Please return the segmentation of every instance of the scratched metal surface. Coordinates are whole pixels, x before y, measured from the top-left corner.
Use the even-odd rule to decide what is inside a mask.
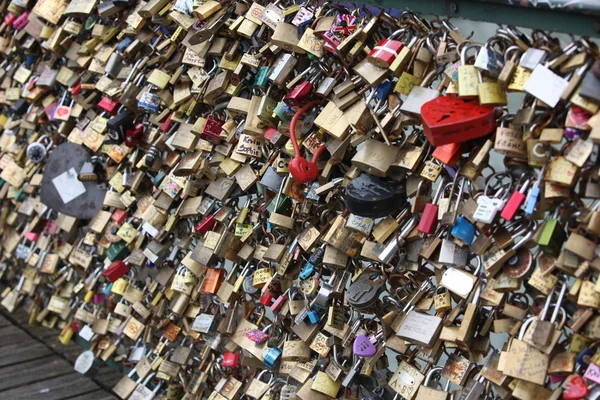
[[[100,209],[104,199],[106,190],[99,187],[96,182],[83,182],[86,192],[66,204],[62,200],[56,188],[52,182],[53,179],[71,168],[79,172],[84,162],[90,158],[85,148],[80,145],[68,142],[60,145],[50,153],[43,175],[41,190],[41,202],[58,212],[81,219],[89,219],[95,216]]]

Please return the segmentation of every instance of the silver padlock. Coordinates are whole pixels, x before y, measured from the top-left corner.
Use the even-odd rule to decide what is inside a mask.
[[[43,135],[35,142],[29,144],[26,150],[26,154],[29,159],[32,163],[39,163],[44,160],[46,156],[48,151],[51,147],[53,143],[49,135]]]

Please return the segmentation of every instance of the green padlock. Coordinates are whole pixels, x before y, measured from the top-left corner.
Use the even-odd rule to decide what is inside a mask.
[[[558,207],[554,213],[544,224],[544,226],[538,242],[538,245],[543,248],[544,252],[552,256],[557,257],[560,253],[562,247],[567,237],[564,227],[560,222],[558,218],[559,217],[560,207]]]
[[[111,262],[117,260],[122,260],[130,254],[129,248],[128,248],[126,243],[122,240],[118,241],[120,242],[113,243],[109,246],[106,252],[106,256]]]
[[[267,76],[270,70],[270,66],[263,66],[258,69],[258,71],[255,77],[254,85],[260,87],[265,87],[268,81],[267,80]]]
[[[273,114],[281,121],[284,122],[290,122],[294,114],[294,111],[282,101],[280,101],[273,110]]]

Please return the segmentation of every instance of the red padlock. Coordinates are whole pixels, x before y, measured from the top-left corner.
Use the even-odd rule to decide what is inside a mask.
[[[449,166],[454,167],[460,158],[462,154],[461,150],[462,146],[462,143],[450,143],[436,147],[432,153],[432,157]]]
[[[197,235],[204,235],[205,233],[209,231],[215,226],[217,221],[216,220],[213,213],[210,215],[205,217],[194,226],[194,229]]]
[[[505,205],[501,213],[501,217],[508,221],[512,220],[523,203],[525,199],[526,195],[525,194],[531,182],[531,179],[527,179],[521,187],[519,191],[515,191],[511,196]]]
[[[81,82],[79,82],[72,88],[71,92],[72,96],[76,96],[77,95],[81,92],[82,88],[82,86]]]
[[[126,146],[132,148],[138,145],[142,137],[144,130],[144,126],[142,123],[138,123],[132,128],[126,130],[125,141]]]
[[[10,12],[9,12],[5,15],[4,19],[4,23],[8,26],[12,26],[17,17],[14,13]]]
[[[259,300],[261,303],[267,307],[271,306],[273,299],[281,290],[280,282],[278,278],[276,279],[272,279],[269,283],[267,287],[264,291]]]
[[[302,82],[295,86],[283,99],[284,103],[291,107],[295,107],[300,105],[313,90],[314,86],[314,82],[322,75],[320,71],[307,81]]]
[[[162,124],[161,123],[160,130],[164,132],[168,132],[172,125],[172,119],[173,113],[171,113],[171,115],[170,113]]]
[[[371,63],[382,68],[388,68],[394,61],[404,46],[404,44],[398,40],[394,40],[407,30],[402,29],[394,32],[389,38],[380,40],[376,46],[370,51],[366,59]]]
[[[224,367],[228,367],[235,368],[240,366],[240,357],[239,353],[234,353],[227,350],[226,350],[224,354],[222,359],[221,364]]]
[[[286,302],[289,298],[289,289],[288,289],[276,299],[274,303],[270,307],[272,311],[276,313],[281,311],[281,310]]]
[[[201,138],[206,140],[216,145],[220,144],[222,128],[225,123],[226,122],[211,115],[208,115],[206,123],[201,134]]]
[[[80,330],[80,321],[74,319],[71,323],[71,328],[73,332],[74,333],[78,333]]]
[[[445,178],[442,179],[438,186],[434,197],[431,203],[427,203],[425,206],[417,227],[418,231],[425,234],[432,234],[436,231],[438,224],[438,213],[439,209],[438,202],[440,197],[444,190],[445,184]]]
[[[129,269],[127,265],[123,261],[119,260],[114,260],[111,264],[107,269],[103,271],[103,275],[111,282],[114,282],[123,276],[128,273]]]
[[[114,114],[117,109],[119,105],[119,104],[118,100],[109,98],[110,97],[103,97],[98,104],[98,106],[106,111],[111,114]]]
[[[496,120],[494,116],[494,108],[489,106],[482,106],[476,101],[469,101],[453,97],[443,96],[425,103],[421,108],[421,116],[426,137],[433,146],[439,146],[450,143],[458,143],[484,136],[493,132],[496,128]]]
[[[299,183],[306,183],[314,181],[317,177],[319,173],[317,165],[317,162],[321,154],[326,150],[326,146],[324,144],[320,146],[314,154],[311,162],[302,157],[300,151],[294,132],[295,132],[296,124],[301,115],[303,115],[307,110],[320,104],[322,100],[316,100],[308,103],[299,109],[293,117],[290,123],[290,132],[293,132],[290,136],[295,152],[295,157],[290,162],[288,168],[294,180]]]
[[[122,224],[125,219],[126,219],[128,215],[127,211],[118,209],[116,209],[111,216],[111,219],[119,224]]]

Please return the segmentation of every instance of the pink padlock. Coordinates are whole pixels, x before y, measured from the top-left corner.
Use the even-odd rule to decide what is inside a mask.
[[[29,18],[29,12],[25,12],[22,14],[14,20],[13,25],[14,29],[17,30],[23,29],[28,23],[29,21],[28,16]]]
[[[45,234],[52,235],[56,234],[57,230],[58,230],[58,226],[55,220],[47,220],[45,224],[43,229],[43,233]]]
[[[35,242],[39,236],[39,234],[34,232],[26,231],[23,236],[28,240],[31,241]]]
[[[119,104],[118,100],[109,98],[110,97],[103,97],[98,104],[99,107],[105,110],[111,114],[114,114],[117,109],[119,105]]]
[[[592,362],[590,362],[586,371],[584,375],[584,378],[592,381],[598,384],[600,384],[600,367]]]
[[[100,304],[104,302],[105,296],[103,293],[95,293],[93,297],[93,303],[96,304]]]

